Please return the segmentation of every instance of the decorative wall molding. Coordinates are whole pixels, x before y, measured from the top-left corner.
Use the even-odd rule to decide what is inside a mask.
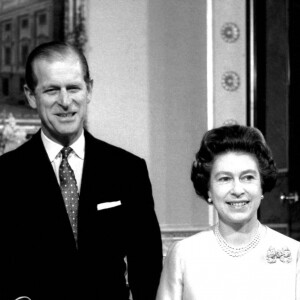
[[[237,41],[240,35],[240,30],[237,24],[236,24],[232,22],[227,22],[222,26],[221,31],[221,36],[224,41],[228,43],[233,43]]]
[[[221,83],[223,88],[227,91],[231,92],[235,91],[239,88],[240,84],[240,79],[239,74],[233,71],[226,71],[222,76],[222,78]]]
[[[212,40],[210,59],[211,63],[207,62],[211,69],[212,79],[213,83],[210,86],[213,102],[213,122],[212,127],[222,126],[226,120],[234,120],[240,124],[246,124],[247,120],[247,64],[246,7],[246,0],[234,1],[236,0],[209,0],[211,7],[211,18],[208,25],[212,25],[211,36],[207,38]]]

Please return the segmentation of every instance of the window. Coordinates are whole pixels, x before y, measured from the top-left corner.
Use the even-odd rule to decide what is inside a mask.
[[[24,66],[25,66],[28,54],[29,54],[29,50],[28,45],[22,45],[21,48],[21,65]]]
[[[28,19],[23,19],[21,22],[21,28],[23,29],[27,29],[29,25],[29,23]]]
[[[11,23],[6,23],[4,27],[5,29],[4,28],[5,32],[10,32],[11,30]]]
[[[46,25],[47,21],[47,16],[44,12],[43,14],[40,14],[38,18],[38,21],[39,25]]]
[[[5,47],[4,52],[4,63],[6,66],[10,66],[11,64],[11,48],[9,47]]]
[[[2,81],[2,93],[4,96],[8,96],[9,94],[9,79],[7,78],[3,78]]]

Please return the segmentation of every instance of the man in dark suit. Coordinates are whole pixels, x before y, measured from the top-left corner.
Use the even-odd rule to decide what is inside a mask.
[[[128,300],[130,292],[134,300],[154,299],[159,281],[162,264],[162,249],[160,231],[155,212],[151,186],[145,161],[130,153],[95,138],[84,128],[87,106],[91,99],[93,82],[90,78],[88,65],[84,56],[75,48],[65,43],[51,42],[39,46],[32,51],[27,60],[25,93],[30,105],[37,110],[41,120],[41,130],[27,142],[15,150],[0,156],[1,211],[0,224],[1,249],[2,249],[0,269],[3,276],[0,285],[0,299],[63,300],[87,299],[96,300]]]

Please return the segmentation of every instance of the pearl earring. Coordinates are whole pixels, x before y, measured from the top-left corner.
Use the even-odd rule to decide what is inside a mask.
[[[261,198],[262,201],[264,199],[264,195],[262,195]]]
[[[208,203],[212,203],[212,202],[211,198],[208,198],[207,202],[208,200]]]

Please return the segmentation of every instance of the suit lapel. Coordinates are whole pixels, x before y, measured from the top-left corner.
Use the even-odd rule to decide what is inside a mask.
[[[97,204],[106,201],[109,196],[110,198],[113,191],[112,184],[113,180],[110,174],[114,171],[109,168],[109,164],[110,160],[107,153],[106,154],[104,143],[94,138],[92,135],[85,131],[85,158],[83,170],[81,187],[79,204],[78,227],[78,244],[85,247],[94,240],[93,235],[99,234],[99,229],[96,223],[97,221]]]
[[[43,215],[42,222],[44,221],[45,229],[49,230],[51,236],[56,239],[58,233],[64,239],[75,246],[75,243],[71,227],[59,185],[50,161],[41,139],[40,132],[33,136],[26,147],[28,162],[37,162],[28,166],[35,179],[35,187],[34,198],[36,199],[37,213]]]
[[[96,139],[91,135],[87,132],[85,132],[86,143],[85,154],[85,159],[82,177],[82,185],[81,190],[80,197],[85,198],[94,195],[99,199],[92,198],[94,199],[93,204],[101,202],[102,198],[107,196],[107,193],[112,193],[111,187],[113,180],[111,174],[116,170],[111,170],[110,165],[110,159],[109,155],[105,149],[104,143],[101,141]]]
[[[83,169],[81,186],[79,203],[78,214],[78,246],[80,250],[83,247],[89,247],[89,244],[91,241],[90,237],[93,236],[93,231],[95,230],[95,226],[94,222],[96,217],[96,204],[101,188],[99,185],[99,176],[96,165],[98,166],[96,161],[99,156],[95,156],[94,151],[94,138],[89,134],[85,131],[85,156]]]

